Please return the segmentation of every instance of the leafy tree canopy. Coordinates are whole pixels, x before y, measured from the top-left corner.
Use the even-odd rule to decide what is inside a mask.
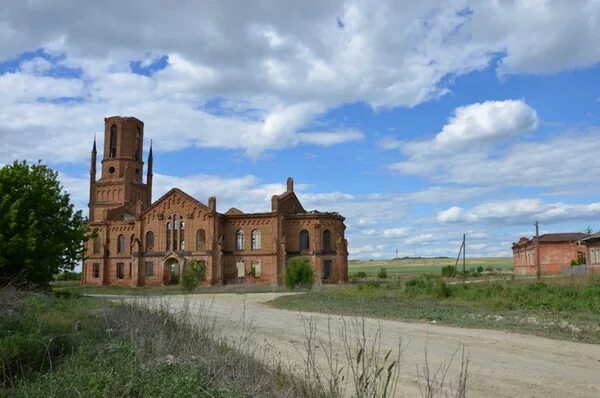
[[[0,281],[22,276],[26,282],[47,287],[53,275],[65,270],[71,270],[82,260],[83,242],[87,239],[86,230],[87,223],[80,210],[76,211],[70,201],[70,196],[62,190],[55,171],[40,163],[32,165],[16,161],[11,165],[7,165],[0,169]]]

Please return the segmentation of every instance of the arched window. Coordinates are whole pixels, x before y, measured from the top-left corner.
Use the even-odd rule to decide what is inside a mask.
[[[95,236],[93,240],[93,253],[95,254],[99,254],[101,249],[101,240],[99,236]]]
[[[173,249],[174,251],[178,250],[178,236],[179,222],[179,218],[177,214],[176,214],[172,216],[173,218],[173,222],[172,226],[173,230],[173,235],[172,239],[173,245]]]
[[[235,234],[236,244],[236,250],[243,250],[244,248],[244,235],[242,230],[240,229],[241,230],[237,230]]]
[[[171,223],[170,221],[166,223],[166,250],[169,251],[170,249],[171,230]]]
[[[300,249],[301,251],[310,249],[309,248],[309,235],[308,231],[304,229],[304,230],[301,231],[299,237]]]
[[[109,158],[113,158],[116,157],[117,145],[117,127],[114,123],[111,127],[110,133],[109,154]]]
[[[145,250],[148,252],[152,252],[154,248],[154,234],[152,231],[148,231],[146,234],[145,243]]]
[[[254,250],[261,249],[261,234],[260,230],[256,229],[254,229],[251,234],[251,249]]]
[[[196,249],[197,251],[201,251],[206,249],[206,235],[204,230],[203,229],[199,229],[196,233]]]
[[[332,251],[331,233],[329,230],[325,230],[323,233],[323,251],[328,252]]]
[[[180,250],[185,250],[185,224],[183,220],[180,223],[179,236],[180,240],[179,244]]]
[[[119,235],[117,241],[117,253],[122,253],[124,252],[125,244],[125,239],[123,235]]]

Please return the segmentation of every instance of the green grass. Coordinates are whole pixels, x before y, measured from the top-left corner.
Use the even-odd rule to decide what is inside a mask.
[[[349,277],[361,271],[370,276],[376,276],[382,266],[386,269],[388,275],[407,276],[412,276],[420,274],[434,274],[439,275],[441,272],[441,268],[447,265],[455,265],[457,259],[437,258],[423,258],[419,259],[374,260],[353,260],[349,262]],[[490,267],[504,271],[512,271],[513,267],[513,263],[512,258],[469,258],[465,261],[467,270],[482,266],[485,268]],[[463,263],[459,262],[459,271]]]
[[[550,279],[539,282],[528,280],[512,280],[465,284],[461,283],[449,284],[440,277],[423,276],[415,278],[391,282],[371,280],[354,286],[316,290],[306,294],[280,297],[271,303],[278,308],[375,317],[390,319],[431,322],[464,327],[485,328],[523,332],[554,338],[600,343],[600,277],[570,277]]]
[[[35,294],[21,295],[9,289],[0,288],[0,397],[231,397],[252,396],[271,397],[286,396],[291,398],[307,396],[319,397],[326,396],[308,381],[285,372],[280,364],[272,368],[260,362],[263,354],[243,343],[233,347],[209,314],[191,313],[189,305],[183,304],[176,316],[159,300],[129,304],[84,297],[59,298],[55,295]]]
[[[105,324],[100,312],[101,302],[90,298],[62,299],[44,295],[26,297],[16,312],[2,315],[0,319],[0,366],[2,370],[0,396],[31,397],[79,397],[129,396],[133,397],[156,396],[210,396],[223,397],[232,395],[226,391],[207,387],[202,370],[195,364],[140,363],[135,360],[134,347],[128,340],[118,336],[107,334]],[[76,322],[80,325],[80,330],[75,329]]]

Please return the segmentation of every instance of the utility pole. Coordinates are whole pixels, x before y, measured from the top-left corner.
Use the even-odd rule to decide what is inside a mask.
[[[462,253],[463,259],[463,278],[467,277],[466,276],[465,251],[466,247],[465,246],[466,234],[463,234],[463,238],[455,264],[455,271],[457,268],[459,259],[460,259]]]
[[[592,233],[592,229],[588,226],[586,230],[587,235],[591,235]]]
[[[539,231],[539,224],[537,220],[534,225],[535,225],[536,233],[536,263],[537,267],[536,272],[537,279],[541,279],[541,273],[540,252]]]
[[[398,259],[398,250],[396,247],[395,253],[396,251],[396,255],[395,258]]]
[[[462,242],[463,250],[463,275],[466,275],[466,234],[463,234],[463,244]]]

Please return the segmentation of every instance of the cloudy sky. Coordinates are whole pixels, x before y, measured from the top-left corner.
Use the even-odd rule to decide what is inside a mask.
[[[89,158],[94,133],[102,144],[103,118],[110,115],[133,115],[145,121],[145,151],[153,139],[155,159],[155,199],[175,185],[204,202],[215,194],[222,213],[233,205],[245,211],[269,210],[271,194],[283,192],[286,176],[294,176],[299,197],[308,209],[340,211],[346,218],[350,254],[354,258],[389,258],[395,255],[456,255],[463,232],[467,234],[469,255],[510,256],[510,244],[524,234],[532,234],[534,220],[540,220],[542,232],[598,230],[600,222],[600,1],[376,1],[158,1],[4,0],[0,12],[0,165],[18,159],[41,160],[59,171],[64,185],[80,208],[87,206]]]

